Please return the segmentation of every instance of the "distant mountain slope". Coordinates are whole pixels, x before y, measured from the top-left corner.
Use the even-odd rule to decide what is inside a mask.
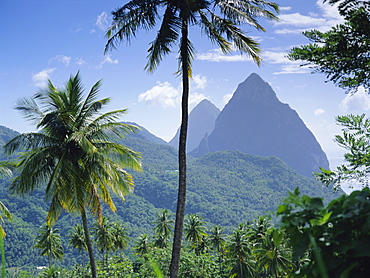
[[[298,174],[287,166],[283,161],[275,157],[264,157],[246,154],[238,151],[219,151],[221,152],[210,153],[200,158],[189,162],[188,167],[188,186],[186,213],[196,213],[202,215],[206,221],[229,228],[269,212],[274,213],[279,205],[289,192],[299,187],[303,194],[324,197],[328,200],[340,196],[313,180]],[[178,172],[169,167],[161,171],[146,171],[134,174],[136,184],[135,189],[136,194],[146,199],[156,207],[166,208],[175,211],[177,194]]]
[[[190,112],[189,117],[188,131],[187,142],[187,151],[191,151],[198,146],[204,136],[211,133],[214,127],[216,119],[221,111],[212,103],[208,100],[204,99]],[[173,138],[168,144],[174,147],[178,148],[180,130],[178,128],[177,132]]]
[[[221,150],[238,150],[246,153],[264,156],[277,156],[287,163],[291,168],[308,177],[312,177],[312,172],[319,170],[319,167],[330,168],[326,155],[312,133],[306,126],[295,111],[286,104],[281,103],[272,89],[267,82],[263,81],[257,74],[253,73],[242,83],[238,87],[233,96],[217,118],[215,127],[211,134],[203,139],[198,148],[189,153],[195,157],[200,157],[205,154]]]
[[[133,133],[129,134],[129,137],[139,138],[140,139],[145,140],[152,143],[161,144],[167,144],[167,142],[151,133],[145,128],[133,122],[124,122],[128,124],[134,125],[141,128]]]

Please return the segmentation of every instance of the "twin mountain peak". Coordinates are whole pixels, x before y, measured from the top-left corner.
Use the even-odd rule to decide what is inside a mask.
[[[312,172],[318,171],[320,166],[329,170],[329,164],[326,155],[312,133],[306,126],[297,113],[286,104],[280,102],[270,85],[254,72],[245,81],[239,84],[231,99],[221,111],[208,100],[203,100],[189,113],[189,123],[187,149],[192,156],[199,157],[211,152],[226,150],[237,150],[245,153],[263,156],[277,156],[300,174],[305,176],[312,177]],[[174,147],[178,147],[179,129],[169,144]]]

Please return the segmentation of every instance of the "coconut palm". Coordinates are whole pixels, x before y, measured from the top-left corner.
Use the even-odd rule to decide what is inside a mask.
[[[73,247],[78,249],[79,254],[80,253],[87,250],[87,248],[85,236],[83,228],[81,224],[76,224],[78,225],[73,226],[71,231],[70,231],[68,235],[69,239],[68,243]],[[84,257],[83,260],[84,262]]]
[[[256,245],[254,252],[256,256],[257,264],[260,270],[260,275],[266,275],[269,277],[283,277],[288,273],[292,273],[294,266],[292,256],[292,250],[286,246],[284,238],[284,232],[276,229],[272,229],[267,233],[261,236],[261,237]]]
[[[212,249],[218,253],[222,253],[223,250],[225,245],[225,239],[223,236],[223,228],[217,225],[213,227],[209,236],[209,242]]]
[[[81,215],[93,278],[96,278],[96,266],[87,223],[87,212],[89,211],[101,221],[102,217],[101,201],[105,201],[114,212],[116,208],[111,197],[111,192],[115,193],[121,200],[133,190],[133,178],[123,167],[140,170],[140,155],[128,148],[116,142],[127,133],[135,130],[135,126],[116,122],[126,111],[120,110],[104,113],[99,113],[109,102],[110,98],[97,99],[102,81],[95,83],[84,99],[83,95],[84,91],[79,73],[71,77],[63,88],[57,89],[49,79],[47,88],[35,94],[33,98],[25,98],[18,101],[16,108],[24,113],[25,118],[31,120],[41,132],[25,133],[17,136],[8,142],[4,147],[7,154],[14,153],[18,148],[24,152],[17,165],[21,174],[12,181],[10,189],[21,194],[26,194],[41,186],[45,186],[46,201],[50,203],[47,219],[49,225],[53,224],[63,210],[72,213],[76,212]]]
[[[116,48],[121,41],[129,41],[137,35],[139,29],[152,30],[157,27],[157,22],[161,21],[156,37],[150,44],[148,51],[148,61],[145,69],[152,72],[156,69],[164,57],[170,53],[173,46],[177,45],[179,49],[179,66],[178,73],[182,79],[182,111],[179,141],[179,151],[178,155],[179,169],[178,201],[177,205],[174,240],[170,270],[170,277],[177,277],[180,257],[181,242],[186,198],[186,144],[188,119],[189,78],[191,78],[192,65],[195,49],[189,38],[189,29],[194,26],[199,26],[202,32],[226,54],[235,49],[250,56],[259,65],[261,60],[259,53],[259,44],[246,35],[244,31],[237,26],[247,24],[261,31],[265,30],[257,21],[258,16],[277,20],[274,12],[278,12],[277,4],[264,0],[256,0],[252,1],[240,0],[180,0],[174,1],[166,0],[162,1],[156,0],[132,0],[121,7],[112,12],[113,16],[113,22],[107,33],[108,40],[105,49],[106,53],[109,49]]]
[[[114,237],[112,232],[111,223],[108,218],[107,218],[103,216],[102,219],[101,223],[97,222],[93,224],[93,230],[92,234],[94,235],[94,239],[98,248],[99,252],[102,254],[103,264],[107,265],[108,255],[108,251],[112,249],[113,247],[113,243]]]
[[[196,214],[192,214],[187,216],[185,223],[184,231],[185,233],[185,240],[186,240],[191,244],[191,248],[195,250],[197,254],[198,255],[207,248],[206,247],[206,238],[205,238],[207,235],[205,226],[202,226],[206,223]]]
[[[122,251],[127,247],[129,238],[127,229],[120,223],[118,222],[113,222],[111,225],[112,243],[113,241],[112,247],[112,251],[116,251],[120,250]]]
[[[41,252],[41,256],[47,256],[49,268],[51,267],[51,264],[53,260],[57,259],[61,260],[64,254],[64,252],[60,235],[58,232],[59,230],[52,227],[47,224],[45,224],[40,228],[39,233],[37,237],[37,241],[34,247],[42,250]]]
[[[169,245],[170,237],[172,232],[174,220],[170,218],[173,214],[171,213],[166,209],[165,208],[162,212],[158,213],[157,214],[157,218],[154,222],[155,226],[154,229],[156,234],[156,238],[154,242],[154,246],[161,248],[165,248]]]
[[[248,234],[244,231],[238,229],[232,233],[229,237],[227,243],[226,248],[228,252],[229,259],[233,266],[230,272],[231,277],[243,278],[248,277],[255,277],[255,266],[254,268],[255,263],[252,259],[252,251],[251,246],[248,240]]]
[[[144,234],[140,235],[136,242],[134,247],[135,251],[135,254],[140,256],[142,257],[146,255],[149,251],[151,247],[150,244],[150,238],[147,234]]]

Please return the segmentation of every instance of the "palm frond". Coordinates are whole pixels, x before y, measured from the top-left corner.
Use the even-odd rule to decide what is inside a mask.
[[[120,8],[112,12],[113,17],[113,21],[106,34],[106,36],[108,39],[107,43],[105,47],[105,53],[111,49],[115,49],[117,45],[125,39],[129,43],[132,37],[136,37],[138,30],[142,29],[146,30],[150,30],[156,25],[156,20],[159,16],[157,10],[160,5],[160,0],[133,0]]]
[[[173,6],[168,6],[164,14],[162,23],[155,39],[150,45],[151,45],[148,51],[149,53],[147,57],[148,59],[148,63],[144,68],[150,72],[152,72],[157,68],[163,57],[171,52],[171,47],[177,40],[179,36],[179,31],[181,27],[180,21],[176,15],[176,10]]]
[[[201,18],[201,23],[200,25],[202,29],[207,35],[211,42],[217,44],[221,50],[224,54],[228,53],[232,51],[231,43],[226,40],[222,35],[223,29],[218,23],[218,17],[213,13],[209,10],[208,13],[211,15],[212,19],[210,20],[204,12],[200,11],[199,14]]]
[[[16,103],[15,109],[20,111],[24,116],[24,118],[30,121],[34,124],[38,124],[38,123],[43,116],[43,113],[39,108],[36,102],[31,98],[23,98],[19,100]]]

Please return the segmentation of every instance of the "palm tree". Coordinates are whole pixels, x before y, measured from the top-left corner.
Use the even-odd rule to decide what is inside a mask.
[[[284,232],[276,229],[272,229],[267,233],[261,236],[261,237],[257,243],[254,252],[261,272],[266,274],[270,277],[282,277],[288,273],[292,273],[294,266],[292,255],[292,250],[286,246],[284,238]]]
[[[77,248],[79,253],[80,253],[87,250],[87,248],[85,236],[83,228],[81,224],[76,224],[78,225],[73,226],[71,231],[70,231],[68,235],[69,239],[69,243],[72,247]],[[84,262],[84,258],[83,256],[83,260]]]
[[[46,201],[50,203],[49,212],[47,218],[49,225],[53,224],[63,210],[71,213],[78,212],[81,216],[91,265],[92,277],[96,278],[96,266],[87,223],[87,210],[97,217],[101,224],[102,214],[101,201],[105,201],[114,212],[116,208],[111,197],[111,192],[115,193],[121,200],[134,189],[132,176],[123,168],[141,169],[139,154],[116,142],[128,132],[132,132],[137,128],[131,125],[116,122],[117,119],[125,113],[124,109],[101,114],[100,112],[109,102],[110,98],[97,99],[102,81],[95,83],[84,100],[82,82],[78,72],[75,76],[71,76],[65,87],[57,89],[49,79],[47,88],[29,98],[18,100],[16,108],[24,113],[25,117],[33,122],[40,132],[21,134],[9,141],[4,147],[7,154],[13,153],[20,148],[23,152],[17,165],[20,170],[20,175],[14,179],[11,185],[11,190],[21,194],[32,192],[36,188],[46,185]],[[36,101],[40,101],[41,109]]]
[[[39,231],[39,235],[37,237],[37,241],[34,247],[42,250],[41,252],[41,256],[47,256],[49,268],[51,267],[51,261],[57,259],[61,260],[64,254],[64,252],[60,235],[58,232],[59,230],[52,227],[47,224],[44,224]]]
[[[169,244],[170,237],[173,227],[174,220],[169,218],[174,214],[170,213],[167,209],[164,209],[161,213],[157,213],[157,219],[154,221],[155,227],[154,229],[156,234],[156,238],[154,244],[154,246],[161,248],[166,248]]]
[[[231,277],[243,278],[248,277],[255,277],[255,269],[254,267],[255,263],[252,259],[252,252],[250,244],[248,241],[248,236],[246,231],[238,229],[232,233],[228,239],[227,245],[226,247],[230,261],[233,263],[233,266],[230,273]]]
[[[121,223],[117,222],[113,222],[111,226],[111,232],[113,240],[112,250],[115,251],[121,250],[122,251],[127,247],[129,238],[128,237],[128,232],[127,230]]]
[[[94,239],[98,248],[99,251],[102,255],[103,262],[107,262],[107,257],[103,255],[106,253],[107,256],[108,251],[112,248],[113,242],[113,235],[111,231],[111,224],[108,218],[107,218],[103,216],[102,219],[101,223],[97,222],[93,224],[93,230],[92,234],[94,235]]]
[[[179,50],[179,68],[178,72],[182,79],[183,90],[182,95],[182,111],[179,141],[178,163],[179,167],[179,182],[174,239],[170,272],[170,277],[178,277],[182,232],[185,208],[186,194],[186,147],[188,119],[189,80],[192,70],[192,61],[194,57],[194,47],[189,38],[189,28],[198,25],[204,34],[209,38],[211,42],[217,44],[224,53],[230,53],[234,48],[250,56],[259,65],[261,60],[259,53],[259,44],[249,37],[238,26],[244,24],[248,24],[261,31],[266,30],[257,22],[257,17],[263,17],[276,20],[277,18],[274,12],[278,12],[277,4],[264,0],[247,1],[243,0],[166,0],[162,1],[156,0],[131,0],[130,2],[112,12],[113,16],[113,22],[107,33],[108,40],[104,52],[116,47],[121,41],[127,41],[136,36],[139,29],[152,30],[157,26],[157,21],[161,21],[160,27],[156,37],[150,44],[147,64],[144,68],[150,72],[155,70],[164,57],[170,53],[173,46],[178,44]]]
[[[185,240],[189,241],[192,247],[192,249],[197,250],[201,245],[205,244],[206,228],[203,226],[205,222],[197,215],[196,214],[192,214],[187,216],[187,218],[185,222],[185,226],[184,230],[185,234]]]
[[[149,253],[150,247],[150,239],[148,235],[147,234],[143,234],[141,235],[140,235],[135,244],[134,249],[136,250],[135,254],[140,256],[142,257]],[[144,258],[145,260],[145,257]]]

